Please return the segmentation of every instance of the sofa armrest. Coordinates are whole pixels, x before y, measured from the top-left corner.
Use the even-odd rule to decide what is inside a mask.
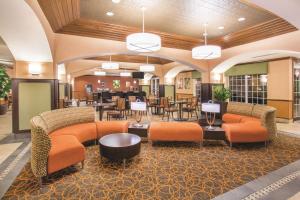
[[[31,166],[33,174],[37,177],[42,177],[47,175],[47,165],[49,152],[51,148],[51,142],[49,137],[47,133],[41,127],[32,125],[31,132],[32,147],[31,148]]]

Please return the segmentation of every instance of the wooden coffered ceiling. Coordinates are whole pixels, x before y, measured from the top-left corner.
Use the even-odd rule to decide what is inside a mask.
[[[105,22],[105,20],[100,21],[98,17],[90,18],[83,18],[80,7],[81,5],[80,0],[38,0],[38,1],[54,32],[59,33],[84,36],[121,41],[125,41],[126,36],[132,33],[139,32],[141,31],[139,27],[131,26],[120,24]],[[239,29],[235,28],[233,32],[222,34],[209,39],[209,43],[218,44],[223,48],[227,48],[248,43],[267,38],[290,32],[298,30],[296,28],[284,20],[269,13],[269,16],[264,16],[265,21],[257,23],[260,20],[253,19],[256,23],[253,22],[250,26]],[[162,46],[165,47],[189,50],[198,45],[203,43],[203,39],[201,37],[201,33],[199,33],[199,37],[195,37],[190,34],[178,34],[180,31],[172,31],[168,32],[155,29],[152,31],[146,30],[150,32],[160,35],[162,39]],[[235,5],[234,9],[238,9],[242,3],[237,0],[222,0],[226,3],[225,1],[229,1]],[[250,9],[248,7],[246,12],[254,15],[257,8],[254,7]],[[218,12],[222,12],[223,7],[222,8],[218,7]],[[223,13],[228,14],[229,10],[225,10]],[[94,0],[86,0],[85,3]],[[105,1],[101,0],[97,3],[104,2]],[[186,16],[179,19],[184,20]],[[161,19],[157,18],[158,22]],[[111,1],[106,0],[107,3]]]
[[[120,62],[133,63],[145,63],[147,62],[147,58],[146,56],[136,55],[112,55],[111,58],[112,61]],[[165,59],[153,57],[148,57],[148,63],[151,64],[157,64],[162,65],[167,64],[173,62],[173,61]],[[110,60],[110,56],[97,56],[99,57],[95,57],[87,58],[87,60],[95,60],[104,61],[108,61]]]

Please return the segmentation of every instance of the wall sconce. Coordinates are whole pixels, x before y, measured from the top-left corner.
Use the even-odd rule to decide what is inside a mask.
[[[135,80],[132,82],[135,84],[138,82]]]
[[[31,75],[40,75],[42,70],[41,64],[37,63],[30,63],[28,67],[28,70]]]
[[[71,81],[71,75],[69,74],[68,73],[67,78],[68,83],[72,82]]]
[[[221,74],[216,73],[215,75],[214,73],[213,79],[216,81],[220,81],[221,79]]]
[[[99,85],[101,82],[99,79],[98,81],[97,81]]]

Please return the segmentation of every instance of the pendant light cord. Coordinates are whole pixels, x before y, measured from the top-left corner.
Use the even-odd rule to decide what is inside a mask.
[[[143,19],[142,24],[142,30],[144,34],[145,25],[144,27],[144,23],[145,19],[144,21],[145,15],[145,9],[147,8],[143,7],[142,8],[142,21]]]
[[[205,45],[207,45],[207,25],[205,22],[204,27],[204,35],[203,33],[205,41]]]

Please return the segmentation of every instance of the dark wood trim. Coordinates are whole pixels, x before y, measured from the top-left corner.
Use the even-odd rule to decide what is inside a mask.
[[[23,79],[13,78],[12,81],[12,94],[13,99],[12,118],[12,127],[13,133],[17,133],[15,134],[21,133],[30,132],[30,130],[20,130],[19,127],[19,84],[22,83],[50,83],[51,85],[51,108],[52,110],[57,108],[58,104],[58,99],[57,101],[58,93],[58,80],[56,79]]]
[[[289,100],[275,99],[267,99],[267,101],[276,101],[289,102],[293,102],[293,100]]]

